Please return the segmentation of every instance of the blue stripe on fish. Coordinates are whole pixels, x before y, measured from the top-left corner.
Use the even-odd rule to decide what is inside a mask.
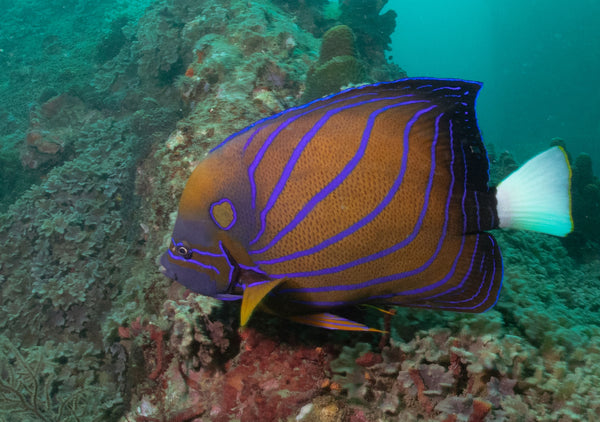
[[[370,116],[357,153],[341,172],[330,183],[326,188],[318,192],[305,207],[292,221],[297,223],[293,227],[289,223],[285,229],[278,233],[272,241],[263,248],[256,250],[250,250],[250,255],[256,255],[265,252],[276,244],[275,238],[283,238],[278,235],[287,229],[287,234],[297,226],[316,205],[339,186],[356,166],[361,159],[367,146],[371,130],[375,119],[380,113],[399,106],[418,103],[423,101],[413,101],[384,107]],[[277,263],[296,258],[308,255],[323,249],[356,231],[373,219],[389,202],[399,187],[402,181],[402,177],[406,168],[406,163],[404,159],[402,166],[400,175],[396,182],[388,194],[381,203],[362,220],[336,236],[327,240],[318,245],[306,250],[296,252],[287,256],[277,258],[270,261],[257,259],[254,261],[261,265]],[[422,111],[415,117],[415,120],[422,114],[436,107],[432,106]],[[413,126],[411,121],[408,126],[407,131]],[[408,148],[407,142],[404,147]]]

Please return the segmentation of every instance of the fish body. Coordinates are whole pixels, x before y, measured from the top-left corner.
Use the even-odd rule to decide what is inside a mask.
[[[357,304],[384,304],[467,312],[484,312],[496,303],[502,283],[502,256],[496,241],[488,231],[497,228],[533,229],[561,236],[572,230],[569,193],[570,171],[564,152],[557,147],[544,153],[543,166],[558,174],[556,179],[544,176],[548,169],[534,163],[528,173],[494,188],[488,186],[488,160],[476,119],[475,104],[481,83],[446,79],[407,79],[353,88],[280,113],[256,123],[235,134],[211,151],[194,171],[183,192],[171,242],[161,261],[164,273],[196,292],[226,300],[242,298],[242,325],[256,308],[312,325],[345,329],[367,328],[327,313],[334,308]],[[552,203],[548,206],[533,202],[523,184]],[[530,175],[540,173],[547,192]]]

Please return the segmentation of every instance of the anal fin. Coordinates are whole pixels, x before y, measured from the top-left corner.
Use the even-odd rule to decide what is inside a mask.
[[[383,333],[384,331],[372,328],[367,326],[333,314],[327,313],[320,313],[314,314],[292,316],[287,316],[288,319],[295,322],[311,326],[335,330],[375,332],[379,332]]]

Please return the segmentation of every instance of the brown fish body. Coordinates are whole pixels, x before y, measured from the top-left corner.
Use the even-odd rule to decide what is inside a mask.
[[[357,303],[380,303],[481,313],[496,303],[502,280],[501,254],[493,236],[484,231],[499,227],[495,190],[488,187],[488,161],[475,118],[475,100],[480,84],[465,81],[412,79],[353,89],[285,112],[255,124],[228,139],[199,164],[184,191],[170,251],[163,257],[163,265],[185,266],[184,284],[201,293],[208,273],[217,283],[204,294],[234,296],[260,290],[256,297],[264,307],[279,314],[315,312]],[[195,251],[193,259],[181,257],[177,247]],[[193,270],[204,274],[196,280]]]

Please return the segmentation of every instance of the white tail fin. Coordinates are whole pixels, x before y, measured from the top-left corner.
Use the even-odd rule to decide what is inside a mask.
[[[558,236],[565,236],[573,230],[573,222],[571,216],[571,207],[570,188],[571,172],[565,151],[559,147],[554,147],[534,157],[500,183],[497,187],[497,206],[500,228],[509,228],[531,230]]]

